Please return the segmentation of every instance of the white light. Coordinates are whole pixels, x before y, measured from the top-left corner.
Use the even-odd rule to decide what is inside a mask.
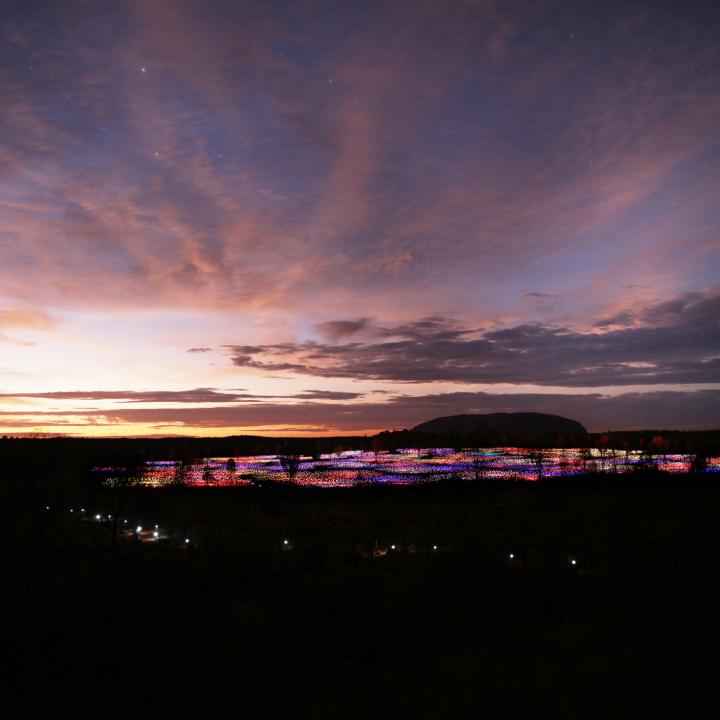
[[[190,539],[189,538],[185,538],[185,542],[186,544],[190,542]]]
[[[81,512],[83,513],[85,512],[85,508],[81,508]]]
[[[288,545],[289,543],[290,542],[287,539],[283,540],[283,542],[284,545]]]
[[[397,547],[393,544],[392,546],[391,544],[391,550],[395,550],[396,548]]]
[[[147,72],[147,68],[143,66],[142,68],[141,66],[141,73],[145,73]]]
[[[142,526],[137,526],[136,528],[136,532],[139,533],[142,531]]]
[[[49,510],[50,508],[50,506],[46,506],[46,508],[44,509]]]
[[[437,550],[437,545],[433,545],[433,550]]]
[[[101,515],[100,514],[96,514],[95,517],[96,520],[100,520],[101,519]]]
[[[153,527],[157,530],[158,529],[158,525],[157,524]]]
[[[510,553],[509,556],[510,559],[514,559],[514,554],[512,553]]]
[[[70,508],[70,511],[71,513],[75,511],[74,510],[73,508]]]
[[[576,564],[576,560],[574,559],[571,560],[571,565],[575,566]]]
[[[123,522],[125,524],[127,524],[127,519],[124,519]]]
[[[109,514],[108,517],[108,519],[112,519],[112,515]]]
[[[159,533],[157,531],[153,532],[153,538],[157,538],[159,537]]]

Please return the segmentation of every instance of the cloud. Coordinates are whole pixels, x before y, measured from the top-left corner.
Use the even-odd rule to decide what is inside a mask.
[[[329,321],[317,324],[316,327],[323,335],[333,340],[339,340],[362,331],[368,326],[369,319],[363,318],[358,320],[341,320]]]
[[[662,302],[647,307],[624,311],[596,322],[596,327],[607,327],[615,325],[624,326],[648,326],[657,327],[676,324],[680,322],[689,323],[701,323],[708,322],[712,327],[717,307],[717,293],[707,292],[690,292]]]
[[[0,425],[19,427],[77,425],[90,427],[91,423],[117,426],[119,435],[124,426],[137,428],[138,424],[164,425],[188,432],[203,429],[267,428],[276,430],[289,427],[301,427],[310,432],[357,432],[410,427],[438,416],[467,413],[533,411],[553,413],[576,419],[592,431],[653,428],[672,429],[705,429],[718,427],[717,407],[720,403],[720,390],[660,391],[606,395],[601,393],[560,395],[551,394],[464,392],[395,397],[386,402],[346,404],[320,402],[252,404],[240,407],[232,406],[177,408],[124,408],[84,412],[25,412],[0,415]]]
[[[317,390],[306,390],[301,393],[293,395],[290,397],[306,400],[336,400],[340,401],[349,400],[353,400],[363,396],[363,393],[337,391]]]
[[[640,310],[633,316],[639,324],[603,332],[579,332],[567,327],[550,327],[539,324],[525,324],[503,329],[482,331],[460,328],[452,321],[433,318],[381,330],[385,336],[398,339],[376,342],[350,342],[342,344],[322,344],[313,341],[256,346],[228,346],[232,361],[238,367],[270,371],[286,371],[304,375],[409,382],[449,381],[467,383],[527,383],[572,387],[651,384],[711,383],[720,381],[720,290],[688,295]]]
[[[257,398],[253,395],[240,392],[224,392],[209,388],[196,388],[196,389],[177,391],[165,391],[161,390],[147,391],[118,390],[114,391],[62,391],[27,393],[8,393],[0,394],[4,398],[31,398],[51,400],[110,400],[131,403],[199,403],[251,401]]]
[[[291,395],[261,395],[238,391],[225,391],[212,388],[195,388],[197,389],[166,391],[162,390],[141,391],[127,390],[64,391],[0,393],[0,399],[8,400],[17,399],[72,400],[116,401],[120,403],[172,403],[176,404],[233,403],[246,403],[277,399],[290,400],[320,400],[341,401],[354,400],[363,396],[363,393],[355,392],[320,390],[307,390]]]
[[[713,194],[675,182],[687,163],[711,166],[718,138],[715,40],[696,11],[664,23],[666,10],[608,13],[524,3],[458,2],[450,9],[436,2],[373,4],[316,14],[258,3],[208,2],[200,8],[190,3],[126,3],[113,9],[66,5],[21,14],[6,28],[7,56],[4,66],[0,205],[3,215],[1,283],[8,296],[27,300],[41,296],[56,305],[95,309],[162,307],[211,312],[228,308],[326,308],[330,297],[342,315],[371,302],[366,312],[408,306],[415,312],[447,312],[462,302],[465,315],[491,315],[502,309],[500,283],[516,296],[540,275],[548,281],[534,297],[551,294],[570,274],[576,287],[588,282],[610,263],[627,263],[631,245],[641,247],[632,272],[675,267],[653,251],[660,235],[686,249],[689,278],[709,244],[697,220],[675,227],[666,221],[671,205],[656,194],[674,186],[673,202],[698,201],[693,217],[713,208]],[[595,253],[599,238],[613,247],[604,260]],[[419,309],[430,296],[439,307]]]
[[[522,297],[529,299],[536,299],[541,300],[556,299],[562,297],[562,295],[553,293],[531,292],[526,292],[528,293],[523,293]]]
[[[8,308],[0,308],[0,329],[23,329],[41,331],[47,331],[51,329],[55,326],[55,321],[49,314],[42,310],[13,307]]]

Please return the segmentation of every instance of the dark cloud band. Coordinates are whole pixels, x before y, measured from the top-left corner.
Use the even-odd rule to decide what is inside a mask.
[[[26,416],[33,415],[33,424],[57,428],[70,424],[71,418],[89,423],[149,424],[179,429],[210,428],[230,433],[239,428],[272,428],[301,427],[319,432],[360,432],[411,427],[434,417],[463,413],[535,411],[557,414],[578,420],[591,431],[630,429],[706,429],[720,426],[717,409],[720,405],[720,390],[700,390],[692,392],[633,392],[613,396],[599,393],[562,395],[552,394],[463,392],[430,394],[412,397],[396,397],[386,402],[345,404],[322,402],[303,402],[299,403],[269,402],[240,406],[230,406],[175,408],[117,408],[110,411],[17,413],[4,417],[0,413],[0,422],[9,426],[27,426]]]
[[[391,339],[339,344],[313,341],[256,346],[229,346],[232,362],[239,367],[268,371],[281,371],[327,377],[415,382],[451,381],[461,383],[523,383],[572,387],[720,383],[720,291],[685,296],[639,311],[637,315],[624,317],[624,327],[607,331],[581,332],[565,327],[550,327],[539,324],[526,324],[499,330],[480,332],[459,328],[452,322],[434,318],[394,328],[378,328],[375,332]],[[603,325],[616,324],[609,318]]]

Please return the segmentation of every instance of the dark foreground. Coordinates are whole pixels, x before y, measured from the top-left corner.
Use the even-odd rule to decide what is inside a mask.
[[[109,512],[116,499],[99,492],[55,499],[51,509],[33,515],[22,502],[6,502],[2,525],[4,614],[2,675],[27,718],[48,701],[55,711],[77,717],[207,718],[224,717],[309,718],[528,717],[551,713],[556,718],[697,717],[720,680],[720,535],[720,491],[687,477],[653,484],[653,479],[550,484],[342,490],[254,489],[131,490],[123,500],[122,517],[162,531],[158,542],[120,534],[113,552],[112,523],[80,519],[67,508],[87,504],[86,513]]]

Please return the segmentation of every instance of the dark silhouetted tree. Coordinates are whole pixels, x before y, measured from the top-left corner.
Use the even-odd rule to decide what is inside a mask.
[[[528,453],[528,457],[534,467],[537,480],[541,480],[543,476],[543,472],[545,463],[545,456],[543,450],[533,450]]]
[[[300,466],[301,456],[297,454],[288,454],[279,454],[279,461],[282,468],[286,475],[288,482],[294,483]]]
[[[209,464],[206,462],[203,468],[202,478],[204,483],[208,485],[214,482],[214,478],[213,471]]]
[[[471,464],[474,481],[480,481],[486,478],[488,466],[488,458],[481,452],[479,451],[474,453],[471,460]]]

